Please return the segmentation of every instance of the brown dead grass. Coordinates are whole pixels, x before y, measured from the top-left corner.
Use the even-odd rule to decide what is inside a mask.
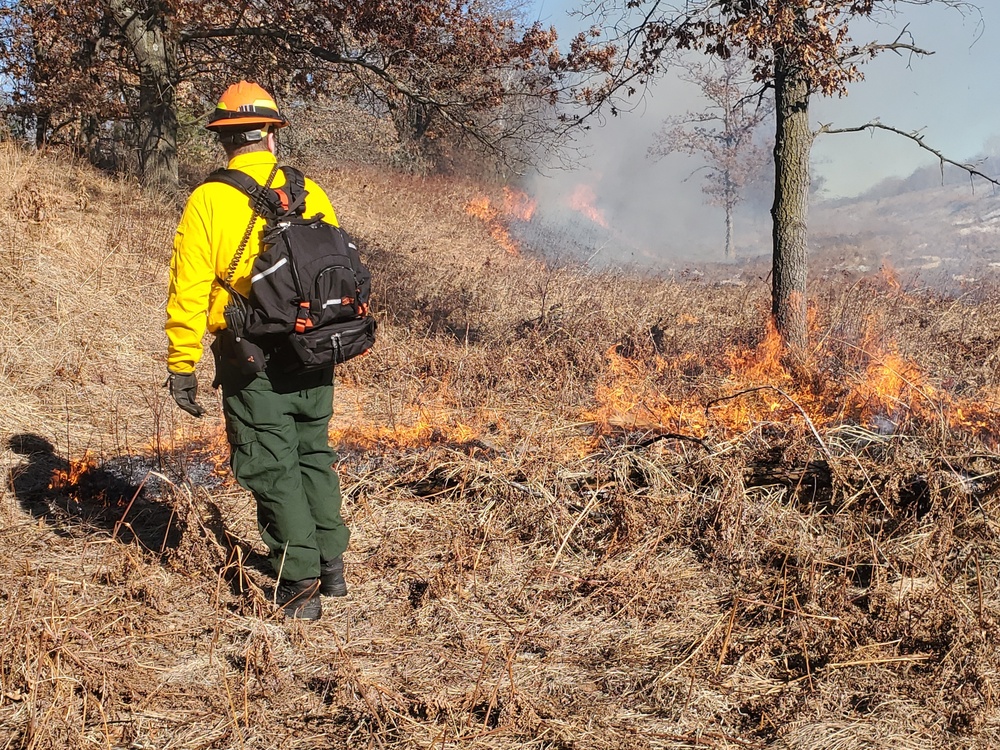
[[[0,597],[0,746],[15,748],[594,748],[991,748],[1000,744],[998,636],[1000,566],[997,434],[943,425],[912,388],[892,415],[897,431],[879,435],[870,424],[821,424],[814,434],[793,408],[770,416],[746,393],[750,421],[738,429],[711,420],[697,442],[670,437],[686,425],[656,423],[654,400],[707,402],[740,388],[724,352],[753,349],[762,339],[767,290],[759,280],[740,286],[554,268],[503,253],[461,208],[479,186],[350,166],[319,171],[344,224],[364,242],[377,282],[381,340],[373,353],[338,370],[335,429],[353,538],[347,557],[350,598],[326,601],[324,619],[313,625],[286,622],[272,614],[251,499],[227,479],[208,362],[199,371],[209,415],[198,423],[167,407],[163,379],[162,307],[175,206],[135,197],[134,185],[110,181],[61,157],[29,155],[6,147],[0,154],[7,204],[0,250],[0,428],[5,434]],[[929,385],[956,398],[987,403],[996,387],[996,295],[965,301],[894,291],[877,277],[815,288],[817,355],[801,375],[803,396],[834,404],[890,343],[921,367]],[[634,363],[647,409],[597,426],[585,416],[610,378],[607,351]]]

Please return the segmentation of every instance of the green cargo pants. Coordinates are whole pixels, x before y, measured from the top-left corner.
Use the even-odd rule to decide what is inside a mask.
[[[270,562],[280,580],[295,581],[320,576],[320,563],[340,556],[348,547],[349,531],[342,521],[339,479],[332,466],[338,457],[330,445],[328,431],[332,414],[333,376],[331,369],[285,376],[269,376],[263,372],[247,376],[224,366],[217,371],[223,391],[223,406],[231,452],[231,466],[238,483],[253,494],[256,501],[258,525],[262,539],[270,551]]]

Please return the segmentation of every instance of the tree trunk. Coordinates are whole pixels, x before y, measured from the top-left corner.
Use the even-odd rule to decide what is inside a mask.
[[[734,207],[732,203],[727,203],[725,207],[726,215],[726,232],[725,259],[732,259],[734,252],[734,219],[733,215],[734,211]]]
[[[433,110],[421,103],[411,101],[402,96],[397,98],[389,101],[389,112],[397,132],[397,136],[404,153],[426,166],[439,167],[435,143],[425,136],[433,120]]]
[[[790,354],[796,357],[803,355],[808,343],[806,304],[807,256],[807,215],[810,180],[809,161],[813,137],[808,117],[809,85],[802,71],[789,61],[785,52],[778,49],[775,59],[775,92],[776,130],[774,150],[775,177],[774,202],[772,208],[773,234],[772,313],[775,324]]]
[[[36,114],[35,121],[35,145],[36,149],[42,149],[48,141],[49,131],[51,124],[51,116],[49,111],[44,111]]]
[[[168,9],[156,2],[151,3],[148,10],[141,14],[133,10],[125,0],[105,0],[109,10],[125,36],[138,64],[139,70],[139,108],[138,117],[140,126],[139,163],[143,184],[151,188],[171,191],[176,189],[179,182],[177,149],[178,125],[176,102],[177,67],[174,44],[168,33]]]
[[[141,141],[139,154],[143,185],[158,189],[175,190],[179,183],[177,143],[178,137],[178,125],[174,85],[170,78],[168,64],[143,69],[140,79]]]

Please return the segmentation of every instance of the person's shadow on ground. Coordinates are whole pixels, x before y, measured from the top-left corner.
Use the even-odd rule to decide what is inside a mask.
[[[122,473],[112,471],[91,461],[71,461],[58,455],[50,442],[39,435],[27,433],[11,436],[8,447],[26,460],[10,471],[10,484],[22,509],[33,516],[47,520],[58,534],[70,536],[96,531],[103,531],[125,543],[137,543],[149,551],[159,554],[177,546],[180,534],[174,510],[170,505],[153,498],[144,485],[144,481],[132,481]]]
[[[93,461],[71,461],[57,454],[51,442],[36,434],[25,433],[11,436],[8,447],[25,460],[10,471],[9,483],[21,508],[32,516],[47,521],[56,533],[68,537],[97,533],[106,534],[125,544],[135,543],[161,557],[179,548],[184,533],[202,534],[213,541],[219,555],[209,564],[229,583],[235,595],[242,596],[249,590],[247,568],[271,576],[271,569],[266,557],[228,530],[220,510],[214,503],[205,503],[194,521],[189,508],[176,506],[177,495],[151,473],[153,462],[147,457],[133,456],[99,465]]]

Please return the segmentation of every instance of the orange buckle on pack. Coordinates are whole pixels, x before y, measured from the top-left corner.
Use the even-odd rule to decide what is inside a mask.
[[[310,315],[310,303],[306,301],[299,302],[299,308],[295,323],[295,332],[300,334],[303,333],[314,325]]]
[[[288,196],[284,190],[280,188],[275,188],[274,191],[277,195],[280,201],[282,209],[287,212],[290,204]]]

